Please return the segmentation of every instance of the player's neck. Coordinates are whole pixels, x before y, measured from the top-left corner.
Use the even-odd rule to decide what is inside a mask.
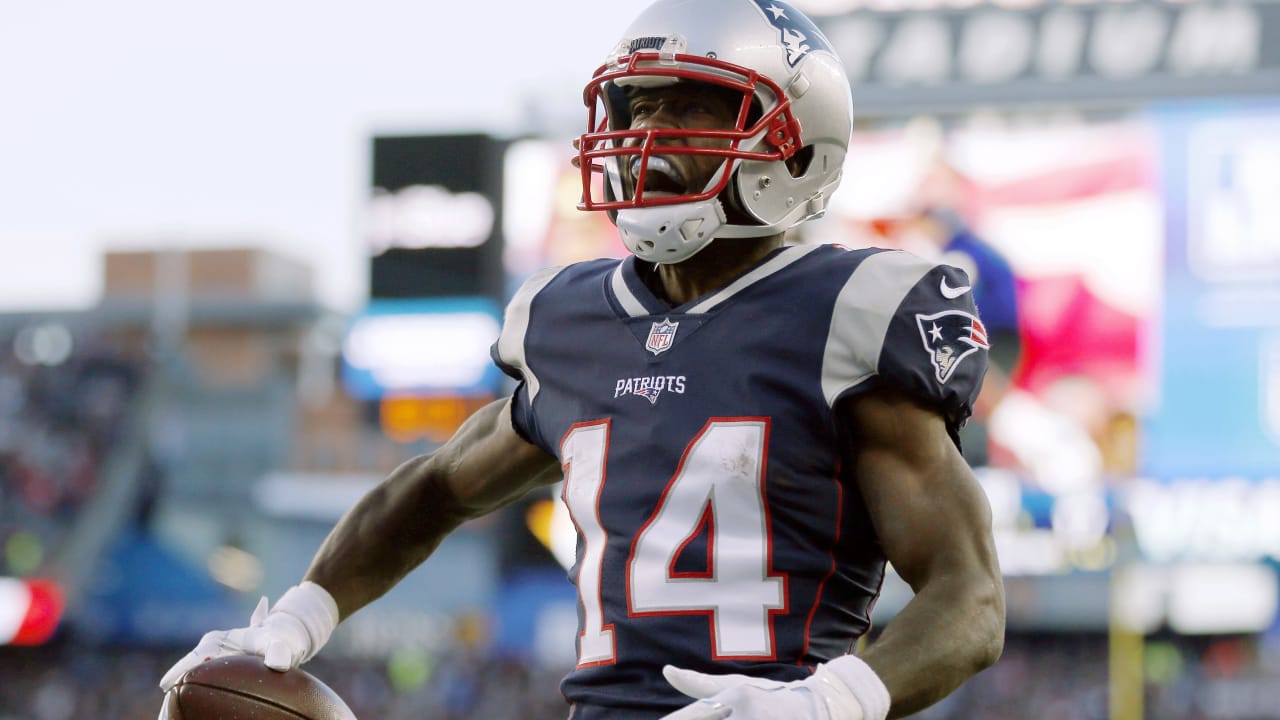
[[[780,235],[764,238],[737,238],[716,240],[692,257],[680,263],[655,265],[654,270],[646,279],[649,288],[673,306],[681,305],[720,289],[772,252],[783,245],[784,235]]]

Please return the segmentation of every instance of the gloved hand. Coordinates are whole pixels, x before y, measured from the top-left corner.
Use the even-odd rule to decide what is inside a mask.
[[[166,692],[191,669],[208,660],[231,655],[257,655],[263,657],[265,665],[274,670],[283,671],[296,667],[314,656],[327,641],[340,620],[338,608],[331,595],[317,584],[307,581],[289,589],[269,611],[267,598],[263,596],[252,615],[248,627],[206,633],[194,649],[167,671],[160,682],[161,689]]]
[[[847,655],[819,665],[811,677],[787,683],[737,674],[712,675],[666,665],[663,672],[668,682],[679,691],[700,700],[665,716],[662,720],[721,720],[730,716],[735,720],[885,720],[890,707],[890,696],[883,683],[867,664],[853,655]]]

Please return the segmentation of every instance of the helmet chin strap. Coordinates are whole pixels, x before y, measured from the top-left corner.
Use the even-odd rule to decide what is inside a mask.
[[[789,225],[785,222],[773,225],[724,225],[717,233],[716,238],[750,238],[771,236],[784,232]]]

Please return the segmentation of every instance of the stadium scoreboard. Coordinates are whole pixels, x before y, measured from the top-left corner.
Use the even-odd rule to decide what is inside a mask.
[[[502,300],[505,287],[502,228],[502,195],[505,142],[482,134],[374,137],[372,179],[365,224],[370,260],[370,298],[481,297]]]

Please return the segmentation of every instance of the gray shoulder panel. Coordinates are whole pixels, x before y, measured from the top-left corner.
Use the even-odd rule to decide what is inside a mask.
[[[822,391],[828,405],[833,405],[842,394],[876,374],[885,337],[891,321],[906,295],[935,264],[904,251],[885,251],[867,257],[854,269],[838,296],[833,311],[822,366]]]

